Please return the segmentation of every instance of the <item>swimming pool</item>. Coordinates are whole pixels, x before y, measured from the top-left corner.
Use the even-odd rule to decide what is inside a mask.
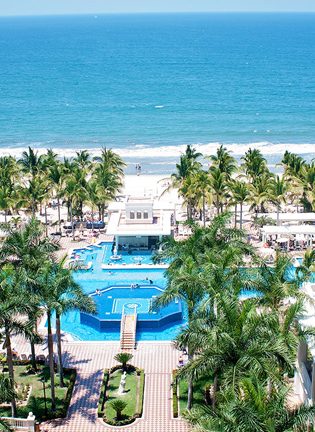
[[[80,284],[86,294],[92,295],[98,309],[97,315],[93,316],[76,311],[65,314],[62,318],[62,330],[69,333],[75,338],[84,341],[111,340],[120,340],[120,324],[122,312],[133,313],[136,306],[137,312],[137,340],[172,340],[186,322],[186,313],[184,305],[179,301],[172,302],[167,306],[157,310],[152,310],[153,299],[162,293],[166,286],[165,269],[155,267],[152,262],[153,252],[143,250],[119,251],[117,254],[121,255],[120,266],[113,265],[110,269],[103,269],[102,265],[107,264],[113,254],[113,243],[103,242],[97,245],[91,245],[85,248],[74,249],[72,253],[72,259],[79,259],[86,264],[91,263],[91,268],[87,270],[80,270],[73,273],[75,281]],[[123,268],[123,264],[138,264],[133,268]]]

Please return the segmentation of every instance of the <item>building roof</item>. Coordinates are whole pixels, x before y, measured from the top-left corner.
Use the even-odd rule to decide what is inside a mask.
[[[279,213],[279,220],[282,222],[289,222],[293,221],[298,222],[315,222],[315,212],[309,212],[307,213]],[[258,217],[265,217],[277,220],[277,213],[258,213]]]
[[[304,225],[279,226],[267,225],[263,226],[261,232],[267,235],[294,235],[298,234],[311,235],[315,235],[315,225],[310,225],[302,224]]]

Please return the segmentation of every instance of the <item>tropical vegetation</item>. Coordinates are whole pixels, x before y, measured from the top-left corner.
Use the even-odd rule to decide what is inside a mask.
[[[293,275],[288,272],[291,262],[289,256],[278,253],[273,267],[268,267],[256,254],[254,249],[248,243],[245,233],[231,224],[231,213],[219,213],[206,228],[193,224],[190,238],[177,242],[169,239],[164,243],[159,255],[172,261],[166,273],[168,282],[166,290],[155,302],[156,309],[178,298],[184,299],[187,309],[187,324],[178,335],[175,341],[177,347],[187,353],[187,363],[177,371],[176,381],[185,380],[187,384],[187,419],[193,423],[198,431],[281,431],[306,430],[315,418],[315,407],[289,408],[288,401],[291,385],[286,377],[293,375],[299,344],[314,334],[313,330],[302,329],[298,319],[302,316],[304,296],[299,288],[300,283],[309,278],[309,271],[300,271]],[[203,403],[200,403],[200,381],[204,384]],[[303,268],[313,265],[311,253]],[[248,257],[254,265],[250,268],[245,265]],[[194,385],[199,388],[196,400],[194,400]]]

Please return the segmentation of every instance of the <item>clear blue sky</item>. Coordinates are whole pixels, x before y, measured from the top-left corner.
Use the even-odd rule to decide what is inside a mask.
[[[304,11],[315,12],[315,0],[0,0],[0,15],[28,15],[90,13],[109,13],[154,12],[198,12],[203,11],[207,12],[230,11],[292,11],[302,12]]]

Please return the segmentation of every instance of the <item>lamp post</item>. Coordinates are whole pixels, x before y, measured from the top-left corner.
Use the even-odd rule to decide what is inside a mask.
[[[44,400],[45,410],[45,415],[47,418],[47,407],[46,392],[45,382],[46,382],[45,378],[43,377],[41,380],[41,381],[43,385]]]

